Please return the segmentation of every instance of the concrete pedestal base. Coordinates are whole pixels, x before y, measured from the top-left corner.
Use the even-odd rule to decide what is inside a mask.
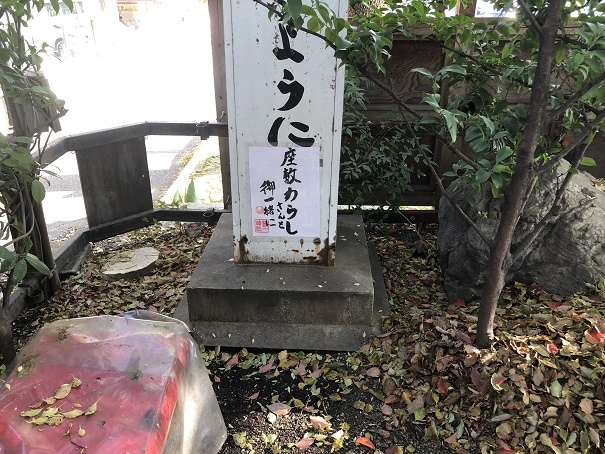
[[[388,303],[379,264],[371,245],[367,244],[361,216],[339,216],[337,226],[336,262],[334,267],[306,265],[268,264],[237,264],[233,262],[232,215],[223,214],[192,276],[183,300],[177,309],[175,316],[189,324],[199,335],[204,345],[282,349],[325,350],[356,350],[372,336],[380,333],[380,317],[388,315]]]

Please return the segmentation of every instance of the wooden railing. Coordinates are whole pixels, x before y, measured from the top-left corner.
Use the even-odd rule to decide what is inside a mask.
[[[78,231],[53,255],[57,275],[64,274],[72,262],[79,257],[87,244],[99,241],[161,221],[181,221],[185,222],[216,221],[225,210],[155,209],[153,205],[145,140],[145,136],[156,135],[187,136],[207,139],[212,136],[228,137],[227,123],[175,123],[147,122],[63,137],[50,144],[42,154],[33,156],[44,168],[68,152],[75,152],[89,228]],[[40,295],[42,285],[37,277],[27,277],[13,293],[7,309],[10,318],[14,319],[25,307],[32,295]]]
[[[206,139],[211,136],[227,136],[227,123],[149,123],[148,122],[64,137],[50,145],[39,159],[43,167],[51,163],[68,151],[75,151],[89,228],[97,228],[127,217],[152,210],[153,206],[145,142],[144,138],[149,135],[196,136]]]

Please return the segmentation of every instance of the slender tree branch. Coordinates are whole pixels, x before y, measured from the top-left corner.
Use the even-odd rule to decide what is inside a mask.
[[[537,20],[536,18],[529,9],[527,5],[524,0],[517,0],[518,4],[524,13],[531,24],[539,35],[542,35],[543,31],[542,26]]]
[[[566,35],[558,35],[560,36],[556,37],[565,43],[574,45],[584,50],[605,50],[605,46],[600,45],[596,44],[592,46],[588,46],[583,42],[579,40],[570,37]]]
[[[52,134],[52,128],[50,133],[46,136],[44,145],[42,146],[41,147],[40,134],[37,135],[38,139],[38,162],[39,166],[36,169],[36,177],[39,177],[40,173],[40,167],[42,164],[43,156],[48,146],[48,143]]]
[[[299,31],[300,30],[308,34],[316,37],[322,40],[326,45],[334,50],[338,50],[336,46],[329,40],[324,36],[319,33],[312,31],[305,27],[299,27]],[[252,0],[256,3],[261,5],[277,16],[281,20],[283,20],[284,14],[277,10],[267,3],[261,0]]]
[[[458,213],[479,236],[489,249],[491,249],[493,242],[487,238],[476,223],[470,218],[453,198],[447,192],[430,159],[419,145],[419,142],[417,146],[421,155],[427,164],[434,179],[440,190],[441,195],[443,195]]]
[[[493,76],[502,77],[502,73],[494,67],[483,62],[479,59],[460,50],[448,46],[444,43],[432,36],[427,36],[426,38],[438,44],[444,49],[457,55],[470,60],[482,68]],[[531,86],[521,79],[514,77],[509,80],[516,82],[520,85],[527,88],[531,88]]]
[[[282,20],[285,14],[281,12],[268,3],[261,0],[252,0],[256,3],[261,5],[271,12],[275,14],[280,20]]]
[[[24,188],[20,185],[23,183],[19,182],[17,189],[17,194],[15,195],[15,199],[13,199],[13,203],[19,202],[16,208],[18,208],[21,213],[21,218],[23,222],[25,228],[27,224],[28,215],[25,211],[25,205],[28,205],[30,208],[30,215],[29,219],[33,219],[33,207],[31,203],[30,204],[22,203],[27,199],[23,196]],[[27,238],[33,231],[35,226],[35,222],[32,222],[31,227],[27,231],[16,237],[15,237],[10,241],[2,245],[5,247],[15,244],[16,246],[21,241]],[[12,216],[17,216],[14,212]],[[15,249],[18,250],[17,246]]]
[[[587,124],[579,135],[574,138],[573,141],[562,150],[551,158],[547,163],[541,166],[536,172],[540,175],[549,170],[582,143],[584,139],[600,125],[605,119],[605,108],[596,116],[594,120]]]
[[[548,225],[555,221],[560,216],[561,202],[564,192],[568,186],[573,176],[572,169],[577,169],[579,164],[585,153],[589,145],[585,145],[572,164],[563,181],[555,193],[552,206],[542,219],[535,225],[531,233],[526,236],[515,248],[511,253],[511,259],[513,263],[526,255],[534,241],[535,241]]]
[[[576,102],[589,91],[600,83],[605,81],[605,70],[600,75],[591,80],[587,82],[578,90],[574,92],[569,97],[562,105],[550,112],[547,122],[551,122],[553,120],[558,117]]]
[[[360,72],[360,73],[386,92],[394,101],[397,105],[399,109],[408,113],[418,119],[422,119],[422,116],[412,109],[398,97],[396,93],[389,87],[372,74],[363,65],[354,64],[355,69]],[[430,127],[431,131],[449,150],[463,161],[468,164],[476,170],[480,168],[478,164],[463,153],[457,148],[451,145],[447,139],[432,127]]]
[[[492,243],[483,233],[475,222],[471,219],[451,196],[447,192],[430,158],[424,151],[416,133],[405,116],[405,112],[400,108],[400,113],[404,120],[404,124],[409,134],[411,135],[416,147],[429,168],[432,176],[439,188],[441,194],[445,197],[464,220],[472,227],[487,246],[491,249]]]
[[[355,68],[355,69],[365,77],[370,80],[376,85],[385,91],[395,102],[400,110],[402,110],[418,119],[422,119],[422,116],[412,109],[397,96],[391,88],[381,81],[375,76],[369,72],[365,66],[355,63],[351,63]]]
[[[305,27],[300,27],[299,29],[304,32],[320,39],[329,47],[335,51],[338,50],[336,46],[324,36],[316,32],[312,31]]]

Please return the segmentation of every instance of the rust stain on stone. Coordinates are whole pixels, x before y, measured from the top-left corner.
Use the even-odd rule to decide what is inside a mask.
[[[321,265],[326,266],[334,266],[334,244],[330,245],[329,240],[330,239],[326,239],[322,242],[319,238],[315,238],[313,241],[315,248],[315,252],[313,256],[304,257],[305,262],[309,264]]]
[[[247,251],[246,245],[248,241],[247,235],[243,235],[240,239],[238,243],[239,245],[239,262],[242,263],[249,263],[250,261],[248,250]]]

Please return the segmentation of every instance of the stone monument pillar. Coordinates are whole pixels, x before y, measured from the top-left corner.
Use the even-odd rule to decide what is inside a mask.
[[[250,0],[224,2],[227,91],[235,261],[239,263],[297,263],[334,265],[339,158],[342,116],[344,69],[321,40],[273,19],[268,21],[268,9]],[[348,0],[328,0],[329,7],[341,16],[346,15]]]
[[[240,346],[284,349],[353,350],[379,331],[380,317],[388,312],[379,264],[371,264],[362,219],[358,216],[337,216],[337,199],[344,74],[332,51],[319,39],[268,17],[268,10],[252,0],[223,1],[230,161],[232,196],[232,214],[223,214],[190,281],[186,295],[188,314],[176,313],[191,324],[206,345]],[[344,16],[348,6],[348,0],[327,0],[331,9]]]

